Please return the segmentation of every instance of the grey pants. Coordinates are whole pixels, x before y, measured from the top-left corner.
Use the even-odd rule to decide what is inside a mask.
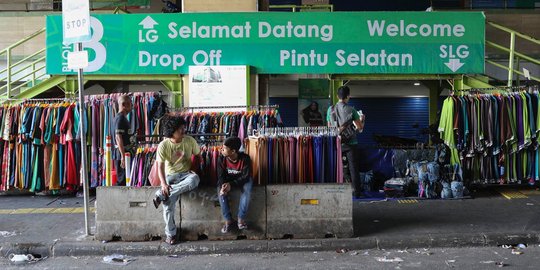
[[[179,199],[181,194],[188,192],[195,189],[199,185],[200,179],[197,174],[186,172],[188,173],[180,173],[168,175],[166,179],[171,188],[169,192],[169,198],[165,201],[163,201],[163,212],[164,220],[166,224],[165,228],[165,232],[168,237],[176,236],[176,231],[177,229],[175,223],[174,216],[176,205],[176,203]],[[158,196],[162,199],[164,199],[161,189],[156,192],[156,196]]]

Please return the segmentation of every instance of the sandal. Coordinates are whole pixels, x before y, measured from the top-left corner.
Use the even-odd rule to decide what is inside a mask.
[[[160,197],[157,193],[153,199],[152,198],[153,204],[155,207],[157,209],[161,203],[168,200],[168,196],[163,195],[163,193]],[[163,197],[163,198],[161,197],[162,195]]]
[[[153,204],[157,210],[157,208],[158,208],[162,201],[160,197],[158,196],[156,196],[153,200]]]
[[[247,223],[243,222],[242,223],[238,222],[238,226],[237,224],[239,230],[243,230],[248,228]]]
[[[166,240],[165,241],[166,243],[170,245],[174,245],[177,244],[176,237],[177,236],[167,236]]]
[[[221,230],[221,233],[225,234],[231,232],[233,223],[225,223]]]

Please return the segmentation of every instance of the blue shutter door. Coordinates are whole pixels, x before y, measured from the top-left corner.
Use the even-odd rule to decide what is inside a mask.
[[[298,119],[299,115],[298,108],[298,97],[269,97],[269,105],[278,105],[279,107],[278,111],[279,111],[281,117],[285,127],[294,127],[298,126]]]
[[[428,143],[428,136],[421,134],[422,129],[428,128],[429,122],[429,110],[427,97],[401,97],[397,98],[354,98],[350,100],[349,104],[358,110],[362,110],[366,117],[366,124],[363,132],[358,136],[359,144],[372,145],[376,144],[373,135],[381,135],[394,136],[411,139],[415,139],[421,142]]]
[[[374,134],[379,135],[396,136],[404,138],[415,139],[421,142],[427,143],[429,139],[427,135],[421,134],[422,129],[428,128],[429,122],[429,110],[427,97],[401,97],[397,98],[352,98],[349,103],[358,110],[362,110],[366,117],[366,125],[363,132],[358,137],[360,144],[369,145],[375,145],[376,143],[373,138]],[[279,105],[279,111],[285,126],[290,127],[294,127],[298,125],[298,99],[295,97],[271,97],[269,100],[271,105]]]

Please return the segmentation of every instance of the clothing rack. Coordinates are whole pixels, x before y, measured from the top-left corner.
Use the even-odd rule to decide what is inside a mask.
[[[217,139],[211,139],[207,140],[199,141],[202,143],[223,143],[223,140]]]
[[[228,134],[224,133],[201,133],[197,134],[186,134],[186,135],[194,137],[196,136],[197,137],[214,136],[225,136]]]
[[[158,137],[156,138],[161,138],[164,136],[160,135],[137,135],[137,138],[153,138]]]
[[[223,136],[228,135],[225,133],[201,133],[197,134],[187,134],[185,135],[192,136],[196,136],[200,137],[207,136]],[[138,135],[137,138],[162,138],[165,136],[161,135]]]
[[[277,105],[238,105],[236,106],[204,106],[192,107],[174,108],[169,110],[172,112],[182,112],[191,110],[193,112],[196,110],[200,110],[219,109],[229,109],[242,108],[246,108],[246,110],[251,109],[276,109],[280,107]]]
[[[505,92],[495,98],[488,93],[481,95],[464,98],[455,96],[446,98],[443,104],[438,129],[441,138],[449,148],[451,165],[459,165],[462,169],[463,179],[469,183],[494,184],[504,184],[525,183],[534,184],[540,182],[540,172],[538,168],[540,153],[540,149],[536,147],[538,140],[538,120],[540,116],[537,109],[537,103],[539,95],[535,87],[525,86],[517,87],[501,87],[501,89],[514,90],[519,89],[524,91],[514,92]]]
[[[428,150],[435,149],[435,146],[431,145],[399,145],[383,144],[380,144],[376,145],[358,145],[363,148],[376,149],[391,149],[410,150]]]
[[[466,93],[471,92],[484,92],[497,91],[501,91],[512,92],[525,90],[525,89],[529,87],[525,86],[501,86],[501,87],[481,88],[462,89],[458,90],[452,90],[449,92],[462,92]]]
[[[154,92],[145,92],[125,93],[115,93],[105,94],[93,95],[85,96],[85,102],[87,102],[93,100],[101,100],[113,98],[115,99],[122,96],[135,97],[156,96],[154,97],[170,96],[170,94],[162,94],[161,91],[157,94]]]
[[[310,134],[337,134],[337,128],[335,127],[317,126],[319,127],[283,127],[267,128],[263,128],[259,130],[255,130],[254,133],[258,133],[258,135],[287,135]]]
[[[159,141],[137,141],[137,143],[142,144],[159,144]]]
[[[35,98],[30,99],[26,99],[6,98],[0,98],[0,102],[8,102],[12,101],[24,103],[31,102],[71,102],[78,101],[78,99],[76,98],[41,98],[33,99]]]
[[[25,103],[44,102],[74,102],[78,101],[78,99],[72,98],[66,98],[62,99],[58,98],[54,98],[52,99],[28,99],[23,101],[23,105]]]
[[[187,134],[185,135],[191,136],[197,141],[203,143],[222,143],[224,139],[201,139],[201,137],[221,136],[225,136],[228,134],[222,133],[210,133],[206,134]],[[138,145],[139,144],[159,144],[160,142],[161,141],[144,140],[137,140]],[[141,136],[137,136],[137,138],[158,138],[161,140],[164,138],[162,135],[139,135]]]

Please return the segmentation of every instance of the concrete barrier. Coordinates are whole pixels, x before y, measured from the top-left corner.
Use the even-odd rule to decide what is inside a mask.
[[[124,241],[145,241],[150,240],[154,237],[160,237],[165,238],[163,214],[163,209],[161,205],[157,210],[153,205],[152,200],[156,191],[160,187],[143,187],[139,188],[114,186],[112,187],[98,187],[96,191],[96,231],[95,238],[98,240],[110,240],[114,237],[119,237]],[[179,206],[175,214],[175,219],[177,226],[180,224]]]
[[[181,196],[181,213],[182,217],[181,230],[181,239],[190,241],[197,240],[221,240],[250,239],[254,240],[265,239],[266,235],[266,202],[265,187],[254,186],[252,190],[250,203],[247,217],[248,229],[239,231],[235,228],[229,234],[222,234],[221,232],[224,222],[221,212],[216,188],[212,187],[200,187],[191,192]],[[233,188],[230,195],[230,202],[231,212],[236,221],[237,216],[238,204],[241,193],[238,188]]]
[[[287,237],[302,239],[333,237],[345,238],[353,236],[352,209],[352,190],[349,184],[297,184],[293,185],[270,185],[266,187],[254,186],[247,218],[248,229],[240,231],[235,228],[231,233],[221,234],[223,222],[216,189],[212,187],[200,187],[193,191],[182,195],[180,201],[180,207],[175,216],[176,222],[180,229],[181,239],[190,241],[199,240],[223,240],[246,239],[258,240],[267,238],[276,239]],[[155,209],[151,201],[158,187],[98,187],[96,197],[96,240],[110,240],[118,236],[124,241],[143,241],[150,240],[154,237],[164,237],[163,207]],[[241,193],[239,189],[233,189],[230,196],[231,210],[233,217],[237,216],[238,203]]]
[[[309,239],[331,237],[347,238],[353,236],[352,205],[352,189],[350,184],[294,184],[290,185],[267,185],[267,237],[273,239],[288,238]]]

